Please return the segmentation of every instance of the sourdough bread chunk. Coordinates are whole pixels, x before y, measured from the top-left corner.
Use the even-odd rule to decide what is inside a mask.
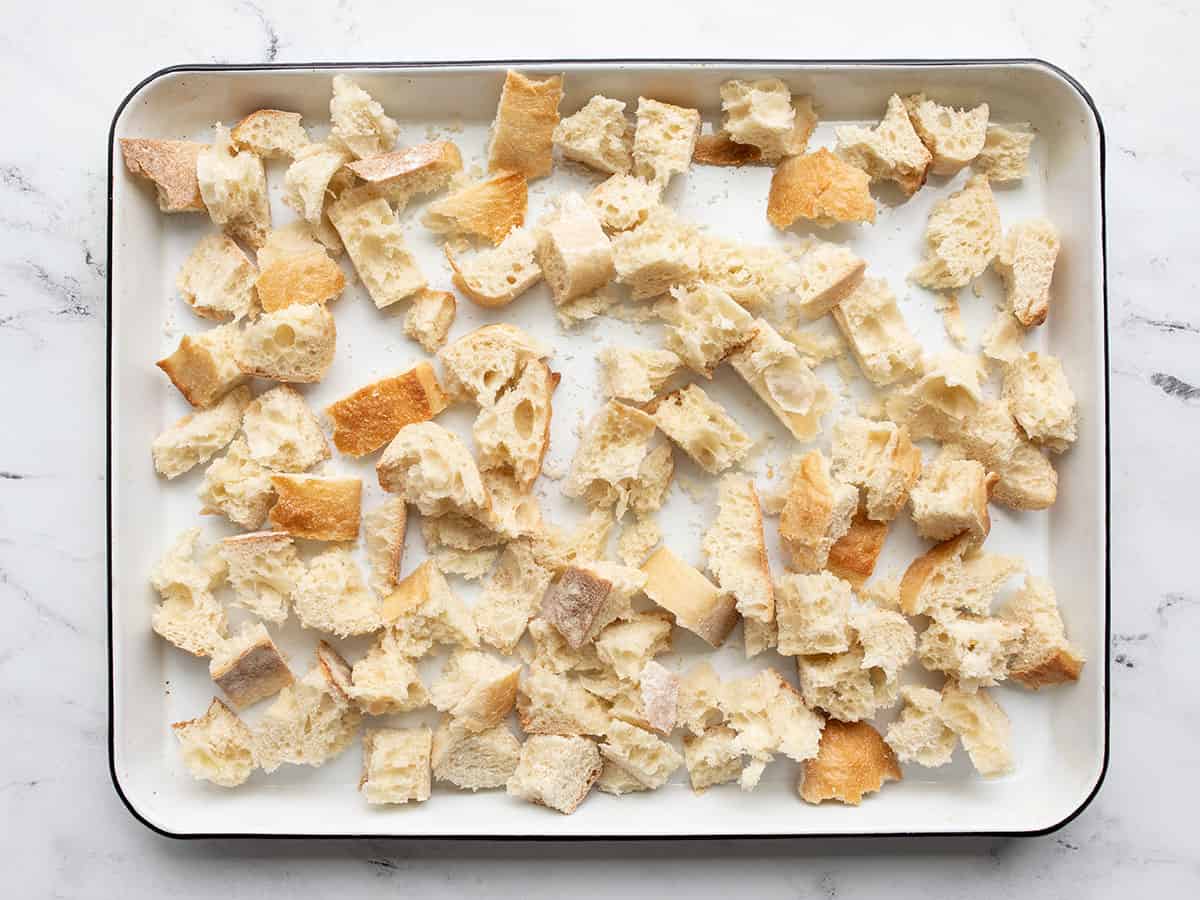
[[[180,294],[197,315],[214,320],[241,319],[249,315],[255,308],[255,294],[254,289],[257,271],[246,255],[231,238],[224,234],[208,234],[199,241],[188,256],[176,279],[176,284]]]
[[[528,734],[593,735],[604,734],[611,719],[603,702],[585,689],[574,677],[556,673],[536,664],[521,674],[516,705],[521,728]]]
[[[173,544],[162,556],[151,573],[150,582],[161,597],[151,616],[151,628],[170,643],[196,656],[211,656],[226,638],[226,612],[213,593],[225,573],[219,558],[206,554],[198,554],[196,544],[199,537],[199,528],[193,528],[181,533]]]
[[[989,496],[998,476],[990,473],[979,463],[973,460],[951,458],[943,454],[925,468],[910,495],[912,517],[920,536],[930,540],[945,541],[967,532],[975,542],[982,543],[990,531]]]
[[[762,162],[762,151],[757,147],[747,144],[740,144],[735,141],[724,130],[710,134],[701,134],[697,139],[692,158],[693,163],[699,165],[730,167],[739,167],[749,164]]]
[[[775,168],[768,197],[767,220],[779,230],[785,230],[801,219],[811,221],[819,227],[827,228],[842,222],[874,222],[876,213],[875,202],[869,191],[870,177],[859,168],[838,158],[824,148],[815,152],[786,159]]]
[[[392,150],[396,143],[400,129],[399,124],[385,113],[383,107],[355,82],[346,76],[340,74],[333,77],[330,105],[331,138],[348,149],[353,156],[360,159],[386,153]]]
[[[775,753],[782,753],[795,761],[800,762],[817,756],[823,723],[823,718],[805,706],[798,692],[773,668],[767,668],[750,677],[728,682],[723,687],[721,704],[729,725],[737,734],[732,748],[752,758],[742,771],[738,781],[743,790],[752,790]]]
[[[702,545],[710,571],[721,588],[735,596],[738,612],[744,617],[766,622],[773,620],[775,613],[775,601],[764,537],[761,506],[753,480],[745,476],[727,475],[720,480],[718,488],[718,511],[712,525],[704,534]]]
[[[293,600],[293,607],[303,627],[314,629],[345,637],[372,633],[381,627],[379,605],[367,588],[356,562],[350,552],[342,547],[333,547],[312,558],[298,585]]]
[[[245,623],[237,634],[218,645],[210,659],[209,670],[211,678],[237,708],[249,706],[277,693],[294,681],[285,661],[262,623]]]
[[[606,347],[596,356],[600,367],[601,390],[605,396],[629,402],[642,403],[650,401],[679,368],[681,363],[680,357],[670,350],[615,347]]]
[[[742,771],[742,754],[736,745],[737,733],[728,727],[716,725],[697,735],[686,735],[683,739],[683,755],[693,791],[699,794],[712,786],[737,781]]]
[[[285,532],[267,531],[239,535],[223,539],[218,545],[220,554],[228,569],[228,581],[235,591],[230,605],[245,609],[266,621],[280,623],[286,620],[289,606],[304,572],[304,566],[299,557],[291,536]]]
[[[808,97],[794,107],[789,87],[778,79],[763,79],[754,81],[733,80],[723,83],[720,90],[723,111],[725,115],[724,130],[734,142],[759,147],[763,161],[771,162],[803,152],[817,120]]]
[[[411,297],[427,287],[427,282],[405,241],[403,229],[386,199],[347,193],[330,205],[329,216],[375,306],[381,309]]]
[[[445,344],[450,329],[455,319],[457,310],[457,302],[453,293],[446,291],[437,291],[425,289],[415,295],[406,314],[403,327],[406,335],[419,343],[427,353],[434,353]]]
[[[489,497],[470,452],[458,437],[434,422],[417,422],[400,428],[381,456],[376,467],[380,485],[385,491],[396,494],[417,507],[423,515],[433,516],[456,512],[471,516],[482,514],[489,507]]]
[[[381,613],[384,624],[390,626],[405,655],[413,659],[418,659],[426,655],[435,644],[472,648],[478,647],[478,634],[470,612],[459,597],[452,591],[443,574],[432,560],[426,560],[405,578],[393,593],[384,600]]]
[[[503,653],[511,653],[524,633],[551,581],[553,574],[536,563],[529,540],[516,540],[508,543],[500,555],[498,563],[485,585],[481,599],[472,610],[479,638]]]
[[[868,173],[872,180],[889,180],[895,182],[906,195],[911,196],[923,185],[932,162],[932,155],[918,136],[902,100],[894,93],[889,99],[883,120],[874,128],[859,126],[842,126],[835,129],[838,156]]]
[[[820,242],[808,250],[787,274],[785,298],[789,314],[800,320],[814,320],[830,312],[862,283],[867,263],[847,247],[827,242]]]
[[[962,189],[938,201],[931,210],[925,233],[925,260],[910,272],[910,277],[915,283],[932,290],[944,290],[964,287],[984,272],[999,250],[1001,241],[1001,228],[999,212],[986,176],[974,174]]]
[[[897,696],[897,681],[881,668],[867,666],[861,646],[842,653],[822,655],[797,656],[796,661],[804,701],[809,707],[821,709],[834,719],[851,722],[872,718],[879,709],[888,707],[895,703]]]
[[[1010,746],[1011,724],[1006,714],[986,690],[967,692],[948,682],[942,691],[940,717],[960,738],[976,770],[986,777],[1002,776],[1012,770],[1013,764]]]
[[[664,443],[651,450],[642,461],[637,479],[633,484],[629,493],[630,508],[639,516],[647,516],[661,509],[670,486],[674,470],[674,459],[670,444]]]
[[[939,621],[948,621],[960,610],[978,615],[987,615],[992,599],[1007,579],[1025,567],[1019,558],[987,553],[978,548],[967,533],[955,538],[934,546],[911,563],[901,581],[900,595],[902,611],[908,615],[927,615]]]
[[[231,236],[256,248],[261,246],[272,223],[264,164],[260,157],[249,151],[238,151],[234,145],[228,129],[219,123],[215,126],[213,143],[201,149],[196,158],[196,177],[204,203],[213,222]]]
[[[920,450],[913,445],[906,428],[889,421],[873,421],[855,416],[842,417],[834,426],[832,448],[832,469],[834,476],[863,489],[868,517],[876,521],[891,521],[903,508],[908,499],[910,490],[920,477],[922,461]]]
[[[583,801],[603,769],[602,759],[595,743],[587,738],[550,735],[534,735],[522,744],[518,766],[507,782],[507,793],[511,796],[549,807],[565,814],[572,814]]]
[[[632,597],[644,588],[646,577],[642,571],[612,563],[595,561],[590,563],[580,563],[566,569],[547,591],[541,603],[541,617],[555,627],[563,636],[571,647],[576,650],[596,637],[602,629],[616,619],[630,614]]]
[[[278,499],[268,515],[274,529],[290,532],[294,537],[322,541],[352,541],[357,539],[360,522],[362,482],[359,478],[280,474],[270,476]]]
[[[670,289],[670,298],[659,302],[657,309],[661,318],[667,323],[666,344],[689,368],[710,379],[716,367],[750,339],[755,320],[721,288],[702,283],[693,286],[676,285]]]
[[[372,591],[380,598],[390,595],[399,584],[404,551],[407,521],[407,506],[402,498],[391,497],[385,499],[363,517],[363,531],[369,570],[369,580]]]
[[[917,636],[912,626],[902,614],[894,610],[880,609],[876,607],[858,607],[850,611],[848,618],[849,624],[863,653],[863,667],[882,670],[890,683],[897,679],[901,669],[909,663],[917,647]]]
[[[750,340],[730,356],[731,365],[797,440],[806,441],[816,437],[821,429],[821,417],[832,407],[832,397],[826,384],[816,376],[791,343],[783,339],[765,319],[755,319],[750,332]]]
[[[717,588],[704,575],[681,560],[665,545],[659,549],[641,566],[646,578],[644,591],[653,602],[674,615],[677,624],[698,635],[713,647],[719,647],[738,620],[736,601],[732,595]]]
[[[595,784],[596,790],[616,796],[649,790],[646,786],[619,765],[610,760],[604,759],[602,772]]]
[[[885,543],[890,527],[890,523],[871,520],[860,510],[854,516],[847,531],[830,548],[826,563],[827,570],[846,581],[857,590],[863,587],[873,573],[879,556]]]
[[[745,658],[750,659],[769,649],[776,647],[778,638],[777,622],[764,623],[753,619],[743,619],[744,630],[743,641]]]
[[[634,174],[663,188],[673,175],[687,172],[701,127],[700,113],[696,110],[681,107],[639,96],[632,153]]]
[[[193,336],[185,334],[181,339],[178,348],[170,355],[156,363],[190,404],[198,408],[211,407],[232,390],[247,380],[247,376],[239,367],[235,359],[239,338],[237,323],[228,323]]]
[[[956,351],[946,351],[927,358],[924,362],[924,372],[913,388],[914,396],[920,403],[956,420],[963,420],[972,414],[984,400],[981,383],[987,380],[981,358]]]
[[[414,196],[433,192],[444,188],[455,174],[462,171],[462,159],[458,147],[451,141],[433,141],[414,145],[398,151],[371,156],[348,164],[346,168],[369,185],[372,193],[385,198],[399,210],[403,209]]]
[[[641,466],[648,454],[650,441],[655,431],[655,419],[640,410],[615,401],[608,401],[584,427],[563,491],[566,496],[584,498],[589,505],[605,507],[618,503],[618,514],[623,513],[630,493],[639,478]]]
[[[1016,318],[1024,327],[1041,325],[1047,317],[1050,301],[1050,290],[1054,268],[1061,245],[1057,228],[1045,218],[1038,218],[1019,223],[1011,227],[1000,243],[993,265],[1005,281],[1007,304]]]
[[[536,259],[537,239],[533,232],[522,228],[514,228],[495,249],[480,251],[468,257],[462,255],[447,245],[444,251],[454,274],[454,284],[478,305],[487,308],[506,306],[542,279],[542,271]]]
[[[683,759],[673,747],[650,732],[619,720],[613,720],[609,725],[604,742],[599,747],[602,755],[619,766],[647,788],[653,790],[665,784],[673,773],[683,764]]]
[[[1035,135],[1027,129],[988,125],[983,147],[972,163],[974,169],[988,176],[991,182],[999,184],[1022,180],[1028,173],[1028,158]]]
[[[989,117],[989,106],[985,102],[969,110],[941,105],[919,93],[905,97],[903,101],[914,130],[933,156],[929,172],[940,175],[953,175],[976,158],[984,147]]]
[[[405,655],[406,647],[391,628],[383,630],[365,656],[352,667],[350,696],[364,713],[370,715],[385,715],[410,711],[428,706],[430,700],[415,663]]]
[[[264,311],[271,312],[293,304],[328,302],[339,297],[345,286],[345,277],[337,263],[330,258],[325,248],[311,236],[311,229],[304,222],[292,222],[288,226],[268,232],[265,242],[256,255],[261,270],[254,284],[254,290]]]
[[[1002,394],[1016,420],[1029,439],[1056,453],[1065,452],[1078,437],[1078,417],[1076,397],[1069,384],[1060,360],[1053,355],[1030,352],[1017,358],[1005,373]]]
[[[354,456],[363,456],[373,452],[393,440],[404,427],[414,423],[425,422],[439,415],[450,403],[442,388],[431,364],[421,361],[413,368],[401,374],[381,379],[359,389],[328,406],[325,411],[334,426],[333,440],[339,451]]]
[[[653,209],[660,204],[661,190],[656,184],[628,174],[615,174],[591,190],[586,198],[606,232],[623,232],[634,228],[645,222]]]
[[[406,729],[385,728],[367,729],[363,736],[363,769],[359,786],[361,792],[369,804],[404,804],[410,802],[423,802],[429,798],[431,787],[431,764],[432,732],[426,727]]]
[[[918,372],[921,362],[921,348],[909,329],[896,303],[895,297],[883,279],[867,278],[833,310],[834,319],[849,345],[863,373],[875,386],[880,387],[912,377]]]
[[[866,722],[845,723],[833,719],[827,722],[822,732],[818,755],[806,763],[798,787],[801,798],[809,803],[818,804],[826,800],[833,800],[850,805],[859,806],[864,795],[877,792],[885,782],[901,780],[903,776],[894,753],[874,728]]]
[[[483,407],[493,405],[504,389],[516,379],[527,360],[548,358],[553,351],[516,326],[505,322],[481,327],[465,335],[443,348],[438,354],[443,370],[443,385],[448,395],[455,400],[468,399]]]
[[[431,204],[422,218],[422,223],[433,232],[446,235],[465,235],[483,238],[498,246],[507,235],[524,224],[527,201],[527,183],[524,175],[514,171],[500,171],[489,178],[466,186]]]
[[[171,480],[189,471],[197,465],[206,462],[232,441],[241,426],[243,415],[251,400],[249,387],[235,388],[215,406],[182,417],[156,437],[151,448],[156,471]]]
[[[219,699],[214,696],[204,716],[172,724],[171,728],[180,744],[181,758],[194,778],[229,788],[238,786],[248,779],[256,767],[254,756],[254,735],[235,713]]]
[[[155,186],[159,209],[166,213],[206,211],[197,180],[197,158],[206,145],[196,142],[147,139],[120,139],[119,143],[126,168],[130,173],[149,181]]]
[[[595,638],[596,655],[621,678],[630,681],[638,680],[645,667],[654,657],[671,649],[672,619],[662,612],[636,613],[608,625]]]
[[[501,723],[513,708],[516,698],[521,667],[500,660],[483,652],[472,650],[457,650],[450,657],[429,691],[434,707],[451,715],[453,727],[472,733],[486,731]]]
[[[658,399],[653,405],[652,414],[656,425],[677,445],[703,469],[710,474],[719,474],[745,458],[752,447],[751,439],[720,405],[711,399],[699,386],[693,384]]]
[[[624,114],[625,103],[596,94],[577,112],[558,123],[553,132],[553,141],[565,158],[580,162],[598,171],[610,174],[629,172],[632,166],[632,137],[629,133],[629,124]]]
[[[941,695],[932,689],[910,685],[905,685],[899,689],[903,703],[898,719],[889,725],[884,739],[901,762],[913,762],[926,767],[939,767],[950,762],[958,739],[957,734],[946,725],[940,714]]]
[[[275,312],[262,314],[241,332],[235,351],[235,363],[244,373],[277,381],[306,383],[319,382],[324,378],[333,362],[336,348],[336,327],[332,315],[323,304],[301,304],[286,307]]]
[[[270,109],[260,109],[243,118],[231,131],[231,138],[239,148],[248,150],[265,159],[274,158],[294,158],[298,150],[311,142],[301,123],[302,117],[299,113]]]
[[[280,471],[303,471],[330,457],[330,452],[320,425],[298,391],[282,384],[258,396],[246,409],[242,423],[243,431],[251,458],[264,467]]]
[[[654,660],[649,660],[643,667],[639,677],[639,690],[641,703],[647,723],[653,731],[669,735],[675,727],[678,713],[678,697],[680,682],[676,675]]]
[[[433,776],[436,781],[449,783],[465,790],[476,790],[504,787],[519,763],[521,745],[504,723],[475,734],[455,728],[450,717],[443,717],[433,734],[431,760]]]
[[[996,618],[965,614],[941,621],[934,621],[921,635],[918,650],[919,661],[927,670],[944,672],[967,691],[993,686],[1006,678],[1009,658],[1015,651],[1021,635],[1021,626]]]
[[[222,514],[231,522],[247,530],[257,529],[264,523],[275,498],[275,490],[271,480],[271,472],[252,460],[245,437],[240,435],[230,443],[224,455],[216,459],[207,467],[198,496],[201,502],[201,514]]]
[[[804,575],[788,574],[781,579],[778,586],[776,617],[778,628],[778,651],[784,655],[825,654],[845,652],[850,648],[851,635],[848,619],[853,593],[849,584],[827,572]]]
[[[859,504],[859,493],[855,487],[832,477],[828,461],[819,450],[813,450],[794,463],[780,519],[779,530],[781,541],[788,555],[791,569],[803,572],[817,571],[825,567],[832,547],[848,531]]]
[[[632,299],[639,300],[657,296],[667,291],[673,285],[690,283],[699,275],[700,260],[697,232],[694,226],[679,219],[670,208],[659,205],[649,211],[640,225],[613,238],[612,249],[617,282],[629,286]]]
[[[509,69],[502,89],[488,147],[488,169],[493,172],[507,170],[518,172],[530,179],[549,175],[553,166],[553,136],[559,121],[558,107],[563,95],[563,76],[557,75],[540,80],[530,78]]]
[[[1019,626],[1021,631],[1014,654],[1009,661],[1008,675],[1026,687],[1037,690],[1044,686],[1078,680],[1085,659],[1080,650],[1068,641],[1054,590],[1047,580],[1027,575],[1024,585],[1000,611],[1000,619]]]
[[[519,648],[523,658],[533,669],[540,669],[556,674],[571,672],[584,673],[597,673],[605,669],[595,650],[594,644],[586,644],[577,650],[572,649],[556,628],[544,619],[535,617],[528,624],[530,645]],[[602,694],[585,683],[581,683],[587,690],[608,700],[613,694]],[[609,673],[612,680],[616,679],[615,673]]]
[[[557,306],[595,292],[613,279],[615,274],[612,246],[592,208],[577,193],[565,193],[553,199],[548,212],[539,222],[537,229],[537,260]]]
[[[341,146],[330,142],[311,143],[297,152],[294,159],[286,171],[283,202],[313,227],[319,227],[322,223],[329,196],[338,192],[342,180],[339,174],[351,157]]]
[[[720,678],[709,662],[702,660],[692,666],[680,681],[677,696],[677,719],[679,724],[685,727],[695,736],[701,735],[712,726],[718,725],[724,721],[724,714],[721,707],[722,689]]]

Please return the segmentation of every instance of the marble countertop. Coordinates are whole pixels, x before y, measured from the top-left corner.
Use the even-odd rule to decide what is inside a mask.
[[[1200,445],[1200,256],[1195,249],[1200,160],[1195,120],[1197,8],[1183,1],[1121,4],[1097,0],[970,5],[936,0],[916,16],[890,3],[864,2],[847,11],[767,0],[741,7],[697,0],[682,13],[626,0],[609,0],[602,18],[554,3],[420,5],[342,0],[321,6],[277,0],[138,4],[117,0],[107,4],[18,5],[7,10],[0,60],[8,135],[0,152],[0,381],[8,425],[0,436],[0,596],[8,617],[0,636],[0,822],[0,863],[14,896],[257,896],[284,885],[313,896],[513,894],[526,897],[672,893],[685,884],[692,896],[1022,896],[1182,895],[1200,889],[1200,850],[1193,817],[1199,803],[1200,679],[1193,661],[1200,620],[1200,582],[1193,573],[1198,464],[1179,460],[1180,449]],[[654,56],[711,57],[1042,57],[1070,71],[1092,92],[1107,125],[1112,455],[1112,731],[1109,777],[1096,802],[1064,829],[1044,839],[539,845],[437,842],[177,842],[153,834],[128,815],[110,785],[106,759],[104,403],[105,139],[113,109],[133,84],[159,67],[185,62]]]

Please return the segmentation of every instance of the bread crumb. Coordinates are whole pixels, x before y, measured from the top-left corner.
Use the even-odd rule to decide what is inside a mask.
[[[946,293],[937,296],[935,307],[941,314],[944,328],[948,337],[960,348],[965,350],[968,345],[968,338],[961,317],[961,311],[956,293]]]

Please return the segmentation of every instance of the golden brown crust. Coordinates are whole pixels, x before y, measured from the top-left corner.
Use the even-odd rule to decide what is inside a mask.
[[[831,546],[826,568],[839,577],[847,581],[857,590],[872,576],[878,558],[883,548],[891,523],[873,521],[860,511],[855,515],[848,532]]]
[[[702,135],[697,139],[692,158],[693,162],[700,165],[736,167],[763,161],[760,148],[747,144],[734,142],[726,132],[722,131],[715,134]]]
[[[300,475],[274,475],[271,479],[278,498],[268,515],[272,528],[285,531],[298,538],[325,541],[351,541],[357,539],[360,519],[362,482],[359,478],[343,478]]]
[[[900,585],[900,603],[902,611],[908,615],[916,615],[919,611],[919,598],[926,581],[952,559],[962,554],[970,537],[969,532],[933,546],[925,553],[913,561],[906,570]]]
[[[799,793],[807,803],[818,804],[825,800],[833,800],[857,806],[865,794],[877,792],[885,782],[902,779],[902,773],[894,753],[875,729],[866,722],[847,723],[829,719],[823,729],[817,757],[805,763]]]
[[[193,407],[200,408],[210,407],[222,398],[231,386],[217,375],[217,364],[210,350],[188,335],[184,335],[178,347],[172,354],[157,362],[156,366],[166,373],[174,385]]]
[[[866,173],[823,148],[815,152],[785,159],[775,169],[769,192],[767,218],[777,229],[787,229],[799,219],[812,220],[821,226],[839,222],[875,222],[875,203],[869,191],[870,178]]]
[[[198,154],[208,145],[187,141],[140,139],[121,139],[120,144],[125,165],[130,173],[150,181],[156,186],[159,209],[167,213],[198,211],[206,211],[197,180],[196,165]]]
[[[271,312],[293,304],[325,302],[337,298],[343,291],[345,284],[344,273],[334,260],[322,249],[283,257],[275,260],[261,271],[255,283],[255,288],[260,304],[265,312]]]
[[[431,581],[435,564],[432,560],[426,560],[401,581],[390,595],[385,598],[381,610],[381,618],[384,623],[392,623],[421,607],[429,598],[431,590]]]
[[[501,243],[511,230],[524,224],[528,193],[526,176],[516,171],[501,171],[489,178],[468,186],[434,203],[429,209],[429,215],[449,220],[454,226],[445,230],[483,237],[495,245]],[[434,230],[444,230],[439,225]]]
[[[411,423],[431,420],[446,408],[449,400],[443,391],[432,366],[427,362],[421,362],[411,370],[367,385],[327,407],[325,411],[334,424],[333,440],[339,451],[354,456],[362,456],[373,452],[391,441],[402,427]]]
[[[434,141],[414,145],[399,151],[373,156],[348,163],[346,167],[361,179],[386,191],[394,188],[402,191],[409,183],[424,182],[442,177],[448,178],[462,169],[462,160],[459,148],[451,141]]]
[[[1054,652],[1034,665],[1018,670],[1009,670],[1009,676],[1026,687],[1037,690],[1045,686],[1077,681],[1084,665],[1084,661],[1068,647],[1057,647]]]
[[[488,168],[491,172],[506,170],[519,172],[529,179],[549,175],[553,165],[553,132],[560,119],[558,107],[563,95],[563,77],[558,75],[539,81],[528,78],[518,72],[508,70],[501,94],[489,149]]]
[[[801,555],[810,547],[824,538],[828,531],[833,512],[834,500],[832,489],[822,463],[820,451],[812,451],[803,457],[793,473],[788,493],[780,518],[780,538],[795,557]]]
[[[270,637],[257,642],[225,665],[212,673],[213,680],[229,698],[235,707],[243,708],[275,694],[294,680],[289,669]]]

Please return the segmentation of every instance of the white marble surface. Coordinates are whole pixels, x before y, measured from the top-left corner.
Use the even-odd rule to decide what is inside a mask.
[[[0,61],[7,132],[0,151],[0,393],[8,426],[0,434],[0,598],[7,615],[0,637],[0,863],[13,896],[256,896],[281,887],[312,896],[598,895],[650,896],[687,886],[692,896],[1042,896],[1184,895],[1200,888],[1200,847],[1195,828],[1200,724],[1195,644],[1200,626],[1200,585],[1194,573],[1200,398],[1200,316],[1193,299],[1200,277],[1194,213],[1200,195],[1200,155],[1196,151],[1196,9],[1189,3],[1032,2],[978,6],[938,0],[914,16],[904,5],[867,2],[815,11],[800,3],[765,0],[736,7],[697,0],[675,15],[643,2],[607,0],[603,19],[549,2],[506,4],[358,2],[320,4],[282,2],[114,3],[7,5]],[[380,842],[176,842],[154,835],[128,816],[109,784],[106,756],[104,421],[105,138],[112,111],[131,85],[156,68],[184,61],[690,56],[744,57],[1039,56],[1075,74],[1096,97],[1108,131],[1113,553],[1112,740],[1108,780],[1097,800],[1073,823],[1050,838],[1019,840],[526,845]]]

